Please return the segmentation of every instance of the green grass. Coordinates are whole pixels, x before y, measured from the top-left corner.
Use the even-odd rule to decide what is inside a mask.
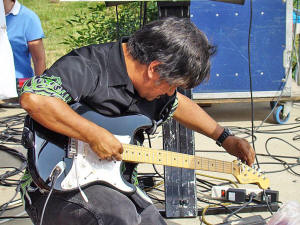
[[[56,60],[62,56],[67,53],[68,47],[62,44],[60,44],[67,35],[74,33],[74,29],[65,22],[67,19],[71,19],[75,13],[88,12],[88,7],[94,6],[97,4],[105,4],[102,2],[60,2],[57,0],[19,0],[19,2],[34,11],[40,18],[45,35],[45,38],[43,39],[46,53],[46,60],[47,68],[53,64]]]

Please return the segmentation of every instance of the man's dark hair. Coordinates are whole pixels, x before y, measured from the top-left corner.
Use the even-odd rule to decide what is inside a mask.
[[[205,34],[198,29],[189,19],[172,17],[166,17],[166,18],[148,23],[141,29],[135,32],[128,40],[127,47],[130,54],[141,63],[149,65],[153,61],[157,60],[162,63],[155,68],[161,79],[173,84],[186,88],[191,88],[200,84],[204,79],[208,79],[210,71],[210,63],[209,59],[215,52],[215,46],[210,45]]]

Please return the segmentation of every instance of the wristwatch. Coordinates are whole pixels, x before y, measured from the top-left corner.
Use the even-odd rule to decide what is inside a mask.
[[[228,128],[224,128],[223,132],[221,134],[218,139],[217,138],[216,144],[221,147],[223,142],[224,142],[225,139],[229,136],[234,136],[233,132]]]

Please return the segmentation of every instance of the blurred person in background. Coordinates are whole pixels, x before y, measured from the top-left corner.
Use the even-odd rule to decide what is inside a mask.
[[[10,42],[12,49],[14,58],[15,72],[16,77],[17,81],[17,86],[22,86],[23,82],[27,79],[31,78],[35,75],[42,75],[46,68],[45,58],[45,52],[42,38],[44,38],[44,34],[39,17],[31,10],[26,7],[22,5],[16,0],[3,0],[6,18],[7,32],[8,38]],[[34,69],[32,69],[31,64],[31,58],[32,60]]]
[[[4,102],[1,100],[15,97],[19,96],[17,94],[15,82],[16,78],[15,77],[15,73],[13,57],[12,50],[8,39],[7,32],[4,7],[3,1],[0,1],[0,50],[1,48],[0,55],[0,66],[1,70],[0,83],[0,103]]]

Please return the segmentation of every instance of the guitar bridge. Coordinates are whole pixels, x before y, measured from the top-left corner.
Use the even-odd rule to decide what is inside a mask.
[[[71,138],[69,140],[68,149],[67,156],[68,158],[72,158],[77,155],[77,141],[75,139]]]

